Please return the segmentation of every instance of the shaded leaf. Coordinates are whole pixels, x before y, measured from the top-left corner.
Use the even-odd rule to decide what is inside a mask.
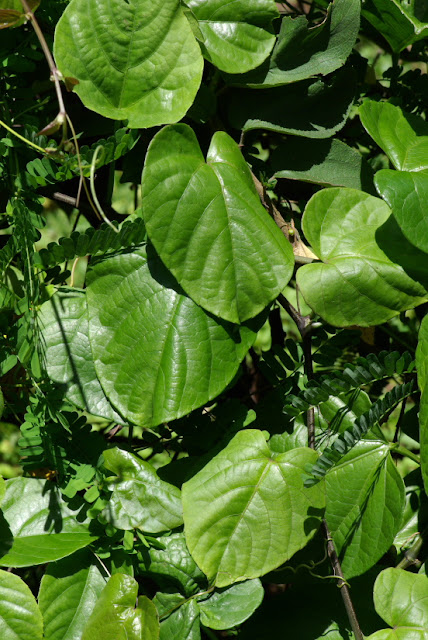
[[[303,488],[302,472],[306,464],[316,461],[316,453],[306,448],[297,449],[281,454],[274,454],[269,448],[261,431],[245,430],[237,434],[224,449],[190,480],[183,485],[183,508],[186,539],[189,550],[199,566],[217,587],[224,587],[235,582],[257,577],[280,565],[306,544],[319,527],[324,505],[324,491],[321,485],[307,490]]]
[[[404,2],[401,0],[366,0],[363,7],[363,16],[383,35],[390,45],[393,51],[400,52],[409,45],[428,36],[428,6],[424,0],[415,0],[412,2]]]
[[[76,78],[79,83],[75,89],[85,106],[106,117],[121,120],[128,119],[130,128],[148,127],[180,120],[192,104],[202,77],[203,59],[189,24],[178,0],[115,0],[107,5],[96,0],[71,0],[56,27],[54,51],[57,64],[62,74]]]
[[[390,209],[382,200],[353,189],[333,188],[316,193],[308,203],[303,218],[303,227],[306,237],[311,244],[313,250],[324,262],[305,265],[297,272],[297,282],[307,303],[328,322],[336,326],[345,326],[353,324],[368,326],[382,323],[405,309],[411,308],[425,301],[427,280],[424,267],[412,246],[407,243],[391,215]]]
[[[225,132],[217,132],[212,139],[205,164],[195,133],[186,125],[167,126],[157,134],[149,147],[142,178],[143,212],[148,234],[163,262],[194,301],[215,315],[238,324],[258,314],[274,299],[287,284],[293,272],[294,260],[291,246],[260,203],[249,169],[236,143]]]
[[[182,524],[181,492],[178,488],[160,479],[152,465],[129,452],[116,447],[103,452],[104,464],[106,468],[116,474],[117,478],[109,478],[110,482],[108,488],[113,491],[112,495],[104,512],[105,517],[117,528],[127,530],[138,528],[148,533],[157,533],[178,527]]]
[[[3,640],[42,640],[43,636],[43,621],[41,613],[36,601],[28,586],[23,581],[20,577],[11,573],[0,570],[0,635]]]

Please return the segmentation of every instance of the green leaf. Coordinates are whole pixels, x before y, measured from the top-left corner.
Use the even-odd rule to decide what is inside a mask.
[[[396,169],[404,171],[420,171],[428,168],[428,124],[421,118],[415,115],[404,112],[398,107],[389,103],[366,100],[360,108],[360,117],[363,125],[369,134],[388,156]]]
[[[394,215],[405,237],[416,247],[426,253],[428,252],[428,170],[417,172],[394,171],[386,169],[378,172],[375,177],[375,184],[379,193],[391,208]]]
[[[196,594],[206,584],[206,580],[205,576],[198,567],[190,554],[186,544],[184,533],[176,533],[160,539],[165,548],[160,550],[153,547],[142,553],[142,561],[140,564],[140,571],[154,580],[164,589],[171,588],[171,584],[180,591],[184,596],[189,597]]]
[[[369,636],[366,640],[426,640],[428,624],[428,577],[424,575],[411,573],[402,569],[388,568],[380,573],[375,583],[374,592],[374,600],[376,611],[393,629],[379,631]]]
[[[295,84],[266,90],[237,89],[231,92],[229,119],[234,128],[245,131],[256,129],[262,129],[312,138],[328,138],[344,127],[354,100],[355,88],[355,74],[350,68],[339,72],[328,81],[318,80],[305,80]],[[283,109],[285,103],[288,109]]]
[[[326,477],[327,504],[325,517],[332,534],[344,574],[348,578],[364,573],[379,560],[390,547],[401,524],[405,498],[404,483],[389,453],[389,445],[379,442],[369,441],[360,443],[344,456],[338,465],[331,470]]]
[[[83,550],[57,562],[49,564],[40,584],[40,589],[38,599],[40,609],[43,615],[45,640],[72,640],[80,638],[87,621],[106,583],[106,579],[101,571],[95,555]]]
[[[270,161],[276,178],[284,178],[319,184],[325,186],[341,186],[359,189],[371,193],[375,193],[373,182],[373,172],[371,168],[359,152],[337,139],[325,140],[302,139],[290,136],[286,141],[280,143],[273,152]]]
[[[428,494],[428,385],[428,315],[422,321],[419,329],[418,344],[416,352],[416,363],[418,375],[418,382],[421,393],[419,417],[421,470],[426,493]]]
[[[41,306],[39,320],[43,335],[43,344],[46,370],[51,380],[66,388],[66,397],[77,406],[84,409],[90,413],[120,423],[124,422],[123,418],[113,409],[106,396],[96,375],[89,339],[89,325],[86,304],[86,296],[84,292],[73,289],[59,292]]]
[[[302,473],[305,465],[316,460],[316,453],[304,447],[276,455],[269,448],[261,431],[246,430],[237,433],[227,446],[190,480],[183,485],[183,510],[187,545],[193,557],[212,583],[219,587],[227,586],[235,582],[257,577],[279,566],[305,545],[318,529],[324,505],[324,488],[318,485],[308,490],[303,489]]]
[[[201,623],[207,627],[217,630],[229,629],[240,624],[250,617],[253,613],[261,604],[264,596],[264,591],[262,585],[258,579],[242,582],[220,590],[215,591],[207,600],[199,601],[200,615]]]
[[[128,119],[130,128],[150,127],[180,120],[191,105],[196,94],[202,77],[203,59],[198,45],[178,0],[115,0],[107,5],[96,0],[71,0],[56,27],[54,50],[57,65],[63,76],[76,78],[79,82],[74,89],[86,107],[106,117],[121,120]]]
[[[84,629],[82,640],[159,640],[159,624],[155,605],[146,596],[140,596],[135,607],[138,593],[138,584],[131,576],[118,573],[111,577],[103,590]]]
[[[182,524],[181,492],[178,488],[160,479],[152,465],[129,452],[116,448],[104,450],[103,455],[105,467],[116,474],[117,478],[109,478],[110,482],[108,488],[113,491],[112,495],[104,512],[105,516],[115,527],[126,530],[138,528],[148,533],[157,533],[175,528]]]
[[[224,0],[186,0],[186,4],[192,11],[198,22],[199,29],[203,38],[200,44],[205,57],[221,70],[231,73],[243,73],[258,66],[267,58],[275,42],[275,37],[272,31],[271,21],[279,15],[273,0],[258,0],[256,4],[253,0],[240,0],[232,2],[224,2]]]
[[[213,137],[205,162],[196,137],[192,129],[185,124],[166,127],[157,134],[149,147],[142,179],[143,213],[148,234],[162,260],[189,296],[197,303],[213,314],[231,322],[240,323],[258,314],[274,299],[287,284],[293,272],[294,260],[291,246],[260,203],[250,172],[238,146],[225,132],[217,132]]]
[[[21,0],[0,0],[0,29],[19,26],[25,23],[28,19],[26,16]],[[40,0],[27,0],[30,10],[34,12],[38,7],[40,3]]]
[[[6,484],[4,478],[0,476],[0,505],[1,505],[5,496],[6,490]]]
[[[23,581],[20,577],[6,571],[0,570],[0,637],[4,640],[42,640],[43,636],[43,623],[42,616],[36,601],[28,586]]]
[[[380,199],[353,189],[333,188],[317,192],[309,202],[304,213],[302,225],[306,236],[314,251],[324,262],[305,265],[298,270],[297,279],[302,294],[308,304],[328,322],[336,326],[358,325],[368,326],[382,323],[406,309],[414,307],[426,299],[426,286],[422,286],[420,280],[427,282],[424,267],[419,255],[415,255],[415,249],[405,240],[396,224],[388,206]]]
[[[252,87],[271,87],[299,81],[318,75],[327,75],[344,65],[352,50],[358,33],[360,14],[360,0],[336,0],[334,3],[330,3],[326,17],[318,27],[310,27],[306,16],[288,17],[283,17],[277,42],[269,59],[259,68],[242,76],[231,76],[227,79],[234,84],[244,85]]]
[[[160,640],[201,640],[200,628],[199,611],[198,605],[194,599],[186,601],[176,594],[169,594],[157,593],[154,600],[158,608],[160,616],[167,615],[169,616],[162,620],[160,626]],[[181,607],[179,602],[182,601]],[[161,608],[158,604],[162,604]]]
[[[165,269],[151,247],[130,253],[123,254],[98,263],[88,277],[89,334],[97,374],[108,398],[126,419],[146,427],[154,426],[186,414],[217,396],[233,378],[239,365],[255,338],[255,332],[248,326],[239,328],[216,320],[183,294],[173,278]]]
[[[61,498],[56,486],[52,482],[31,478],[15,478],[7,481],[6,495],[2,505],[3,515],[13,537],[13,543],[11,548],[0,560],[0,566],[17,567],[23,567],[41,564],[63,558],[86,546],[97,538],[89,532],[86,524],[78,522],[75,512],[68,508]],[[0,538],[5,538],[4,523],[0,534]]]
[[[409,45],[419,40],[428,36],[428,8],[424,0],[415,0],[411,1],[405,0],[366,0],[363,6],[362,15],[383,35],[390,45],[393,51],[400,52]]]

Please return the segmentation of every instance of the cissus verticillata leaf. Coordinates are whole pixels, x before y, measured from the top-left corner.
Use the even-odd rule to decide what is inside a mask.
[[[148,150],[142,180],[143,214],[148,234],[163,262],[192,299],[208,311],[228,321],[239,323],[257,315],[274,299],[287,284],[293,272],[294,260],[291,246],[261,204],[248,167],[237,144],[225,132],[218,132],[214,135],[205,161],[193,130],[185,124],[167,126],[155,136]]]
[[[305,545],[319,528],[325,504],[324,487],[322,483],[309,489],[303,487],[303,472],[306,465],[316,461],[317,453],[305,447],[279,454],[271,451],[261,430],[246,430],[237,433],[227,446],[200,471],[183,485],[182,492],[186,541],[192,556],[211,582],[220,588],[246,579],[258,577],[279,566]]]
[[[243,75],[231,75],[226,79],[234,84],[252,87],[271,87],[299,81],[318,75],[326,75],[336,70],[345,63],[353,48],[358,32],[360,20],[360,0],[336,0],[329,5],[326,17],[319,26],[311,27],[305,15],[300,15],[296,17],[285,16],[282,20],[281,27],[276,44],[269,58],[260,67]]]
[[[353,189],[331,188],[316,193],[309,202],[304,213],[302,224],[306,236],[316,254],[323,262],[305,265],[298,270],[297,279],[302,295],[315,312],[335,326],[347,326],[353,324],[368,326],[382,323],[402,311],[418,305],[427,299],[428,273],[421,253],[406,241],[394,219],[387,204],[380,199]]]
[[[92,414],[120,423],[124,422],[123,418],[115,411],[107,399],[96,374],[89,339],[89,326],[86,303],[86,296],[84,292],[74,289],[60,291],[50,299],[42,305],[38,318],[40,327],[43,334],[43,345],[46,369],[49,376],[54,382],[65,387],[67,398],[76,405]]]
[[[158,592],[154,599],[159,615],[162,619],[160,626],[160,640],[201,640],[201,635],[199,613],[199,608],[195,599],[188,599],[187,601],[179,594]]]
[[[88,545],[98,537],[91,534],[86,522],[79,522],[76,518],[77,513],[71,510],[62,499],[54,483],[34,478],[14,478],[6,482],[6,494],[2,506],[4,520],[0,525],[0,540],[13,535],[12,546],[0,559],[0,566],[23,567],[42,564],[63,558]]]
[[[428,34],[428,4],[423,0],[364,0],[362,15],[383,35],[390,45],[393,51],[400,52],[409,45],[427,36]]]
[[[107,3],[96,0],[71,0],[56,26],[54,49],[56,63],[62,74],[78,79],[75,91],[87,107],[106,117],[121,120],[127,119],[131,128],[150,127],[179,120],[183,117],[195,98],[202,77],[203,58],[179,0],[113,0]]]
[[[223,589],[217,590],[207,599],[198,602],[200,611],[201,623],[207,627],[218,630],[229,629],[243,623],[247,619],[252,615],[262,602],[264,594],[263,586],[258,578],[235,584]]]
[[[404,505],[404,483],[391,458],[389,445],[382,442],[366,441],[355,446],[326,476],[326,488],[327,504],[325,517],[331,531],[344,573],[349,578],[362,574],[375,564],[389,549],[401,524]]]
[[[261,129],[313,138],[329,138],[344,126],[351,110],[355,94],[356,77],[353,69],[342,69],[327,81],[310,79],[286,86],[258,90],[246,89],[235,89],[230,92],[229,119],[234,128],[245,131]]]
[[[106,583],[107,579],[96,556],[91,552],[85,549],[79,551],[64,559],[49,564],[41,581],[38,597],[39,606],[43,616],[45,640],[74,640],[80,638],[87,621]]]
[[[159,640],[159,622],[155,606],[151,600],[144,596],[138,597],[138,583],[129,575],[118,573],[111,576],[95,605],[83,632],[82,640]]]
[[[231,73],[243,73],[260,65],[270,53],[275,42],[275,37],[271,24],[273,19],[279,16],[274,0],[235,0],[229,3],[222,0],[186,0],[186,4],[191,10],[198,21],[201,47],[206,58],[223,71]]]
[[[35,599],[29,588],[20,577],[6,571],[0,570],[0,636],[2,640],[41,640],[44,638],[43,631],[43,622],[42,615]]]
[[[421,574],[415,574],[398,568],[388,568],[380,573],[375,583],[374,590],[374,602],[376,611],[392,628],[380,630],[367,637],[367,640],[426,640],[428,636],[428,576]]]
[[[89,335],[97,375],[109,400],[123,416],[132,422],[150,427],[186,414],[217,396],[230,382],[255,338],[255,333],[264,320],[258,317],[251,325],[239,327],[215,319],[184,294],[173,277],[165,268],[151,246],[132,252],[124,253],[97,263],[88,275],[88,289]]]
[[[103,457],[106,468],[116,474],[117,478],[109,477],[109,482],[108,488],[113,492],[104,512],[105,518],[119,529],[128,530],[138,528],[148,533],[157,533],[175,528],[182,524],[181,492],[178,488],[160,479],[152,465],[148,462],[139,458],[130,452],[116,448],[104,450]]]

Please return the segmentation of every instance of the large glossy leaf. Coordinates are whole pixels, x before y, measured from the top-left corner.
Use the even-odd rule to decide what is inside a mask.
[[[155,605],[145,596],[138,597],[138,583],[129,575],[119,573],[112,575],[104,588],[87,622],[81,640],[159,640],[159,624]]]
[[[428,6],[424,0],[414,0],[410,2],[406,0],[366,0],[363,7],[363,15],[385,38],[395,52],[399,52],[417,40],[427,37],[428,33]]]
[[[100,569],[100,565],[94,554],[84,550],[57,562],[49,564],[40,584],[38,599],[39,605],[43,615],[45,640],[74,640],[81,637],[83,630],[92,611],[106,583],[106,579]]]
[[[271,21],[279,15],[273,0],[240,0],[232,2],[224,2],[224,0],[186,0],[186,4],[192,11],[197,20],[202,37],[201,44],[205,57],[221,70],[231,73],[242,73],[256,67],[262,63],[270,53],[275,42],[275,37],[272,31]]]
[[[20,577],[11,573],[0,570],[0,636],[2,640],[42,640],[43,636],[43,622],[41,613],[36,601],[28,586],[23,581]]]
[[[31,478],[16,478],[7,481],[6,495],[2,505],[3,515],[13,537],[13,543],[11,548],[0,560],[0,566],[23,567],[41,564],[63,558],[86,546],[96,539],[88,530],[87,524],[79,522],[76,518],[76,513],[67,507],[53,483],[48,481]],[[2,522],[0,538],[5,535],[5,526]]]
[[[360,116],[362,124],[370,135],[389,157],[395,168],[404,171],[420,171],[428,168],[428,124],[420,117],[404,112],[398,107],[389,103],[366,100],[360,108]]]
[[[242,582],[217,591],[206,600],[199,601],[200,617],[202,624],[209,628],[218,630],[229,629],[242,623],[251,616],[260,605],[263,599],[264,593],[262,585],[258,579]]]
[[[96,374],[89,339],[89,327],[85,293],[77,290],[68,290],[60,292],[42,305],[39,316],[40,327],[43,333],[43,343],[45,355],[45,362],[48,375],[54,382],[65,386],[67,398],[79,407],[86,410],[93,415],[97,415],[116,422],[123,423],[123,419],[113,408],[107,399]]]
[[[369,636],[367,640],[427,640],[428,636],[428,577],[421,574],[414,574],[401,569],[389,568],[381,572],[376,581],[374,589],[374,600],[376,611],[392,628],[379,631]]]
[[[157,582],[161,588],[169,589],[172,585],[187,597],[194,595],[206,585],[206,577],[198,567],[190,554],[186,544],[185,538],[183,533],[176,533],[162,538],[161,539],[164,549],[157,549],[153,547],[142,553],[142,561],[140,564],[140,571],[147,575]]]
[[[205,161],[194,133],[188,125],[172,125],[161,130],[152,141],[147,155],[142,179],[143,213],[148,234],[163,262],[194,301],[215,315],[232,322],[240,323],[258,314],[274,299],[287,284],[293,272],[294,260],[291,246],[261,204],[248,167],[236,143],[225,132],[217,132],[213,138]]]
[[[294,137],[290,137],[275,148],[270,159],[275,178],[284,178],[303,181],[328,186],[341,186],[359,189],[371,193],[375,193],[373,182],[373,172],[368,164],[359,152],[337,139],[325,140],[302,139]]]
[[[118,477],[110,478],[109,489],[113,491],[104,512],[105,517],[117,528],[127,530],[138,528],[150,533],[157,533],[178,527],[182,524],[181,492],[178,488],[160,479],[152,465],[129,452],[116,447],[103,452],[104,465]]]
[[[254,87],[270,87],[295,82],[318,75],[326,75],[336,70],[344,64],[351,52],[358,33],[360,13],[360,0],[337,0],[329,5],[327,16],[319,26],[310,28],[307,18],[303,15],[294,18],[290,17],[283,17],[277,42],[269,59],[258,68],[253,71],[241,76],[231,76],[227,79],[232,83]]]
[[[401,524],[404,504],[404,483],[389,454],[389,445],[379,442],[362,442],[352,449],[326,476],[326,484],[327,504],[325,517],[331,531],[344,573],[347,578],[362,574],[375,564],[390,547]]]
[[[75,90],[87,107],[109,118],[121,120],[127,119],[131,128],[148,127],[180,120],[191,105],[200,84],[203,67],[203,58],[190,26],[184,14],[179,0],[113,0],[108,3],[97,0],[72,0],[56,26],[54,52],[57,64],[62,74],[79,80]]]
[[[292,85],[263,90],[237,89],[231,92],[229,115],[232,126],[241,130],[263,129],[303,136],[310,138],[329,138],[343,127],[349,115],[354,98],[355,88],[355,75],[351,69],[338,72],[328,83],[321,80],[305,80]]]
[[[158,592],[154,600],[161,618],[160,631],[160,640],[201,640],[199,613],[199,608],[194,598],[186,602],[180,595]]]
[[[317,454],[306,447],[276,455],[269,448],[261,431],[247,430],[239,432],[221,452],[190,480],[183,485],[183,507],[186,539],[189,550],[199,566],[217,587],[227,586],[235,582],[257,577],[280,565],[306,544],[319,527],[324,505],[324,489],[322,485],[307,490],[303,488],[302,472],[306,464],[316,460]]]
[[[156,425],[186,414],[217,396],[232,379],[255,337],[254,331],[247,326],[240,328],[217,321],[184,295],[171,275],[166,270],[152,249],[119,255],[98,263],[88,277],[89,285],[87,289],[90,339],[97,374],[108,398],[127,419],[147,427]]]
[[[378,172],[375,177],[375,184],[379,193],[389,205],[403,233],[412,244],[426,253],[428,252],[428,170],[417,172],[396,171],[385,169]]]
[[[389,208],[382,200],[353,189],[332,188],[316,193],[307,205],[303,218],[304,232],[314,251],[324,262],[301,266],[297,274],[297,280],[301,291],[307,303],[328,322],[337,326],[356,324],[368,326],[384,322],[401,311],[418,305],[426,299],[427,280],[424,265],[416,251],[406,240],[396,224]]]

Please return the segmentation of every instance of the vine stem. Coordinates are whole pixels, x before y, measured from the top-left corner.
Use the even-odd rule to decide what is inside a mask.
[[[322,524],[323,531],[327,544],[327,552],[333,570],[334,576],[338,578],[338,586],[340,590],[349,621],[356,640],[364,640],[364,636],[360,627],[352,601],[348,584],[343,574],[340,561],[336,551],[333,539],[327,523],[324,517]],[[311,320],[309,316],[303,316],[281,293],[277,300],[289,314],[296,324],[302,339],[302,343],[304,359],[304,370],[308,379],[312,379],[314,374],[313,367],[311,337]],[[310,407],[307,412],[308,445],[311,449],[316,450],[315,435],[315,429],[314,408]]]
[[[4,127],[4,128],[26,144],[34,148],[38,151],[44,154],[46,154],[46,150],[40,147],[31,141],[26,138],[22,136],[16,131],[1,120],[0,121],[0,126]]]

